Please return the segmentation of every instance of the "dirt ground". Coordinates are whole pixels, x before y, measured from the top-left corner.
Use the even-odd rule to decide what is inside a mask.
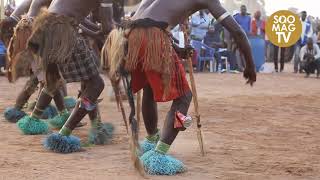
[[[208,180],[218,179],[251,180],[300,180],[305,179],[316,180],[320,179],[320,126],[319,122],[320,110],[320,80],[313,77],[306,79],[301,75],[288,73],[276,74],[258,74],[258,81],[254,87],[246,86],[241,74],[220,74],[202,73],[195,76],[197,82],[206,153],[205,157],[200,156],[195,126],[180,134],[171,148],[170,153],[185,163],[188,168],[188,172],[172,177],[149,176],[148,179],[165,180],[195,179]],[[0,179],[30,179],[44,180],[59,179],[98,180],[102,179],[115,180],[127,180],[142,179],[133,169],[130,159],[128,140],[122,120],[115,103],[109,101],[109,84],[106,80],[107,86],[102,96],[104,100],[101,108],[104,121],[112,122],[116,126],[115,136],[111,144],[103,146],[85,147],[83,152],[63,155],[46,151],[42,146],[42,141],[45,136],[25,136],[20,133],[15,124],[8,123],[0,116]],[[13,103],[25,80],[21,79],[14,85],[8,83],[4,77],[0,77],[0,112]],[[81,137],[82,141],[86,142],[89,125],[74,131],[74,135]],[[163,103],[159,104],[160,126],[170,103]],[[73,84],[68,86],[71,95],[76,95],[79,84]],[[191,115],[193,111],[193,105],[190,110]],[[144,129],[140,137],[145,135]]]

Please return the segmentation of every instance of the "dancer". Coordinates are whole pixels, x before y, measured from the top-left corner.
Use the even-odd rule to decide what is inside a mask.
[[[241,49],[246,61],[246,67],[244,72],[244,76],[248,83],[252,85],[256,80],[256,75],[250,46],[246,35],[240,27],[221,5],[219,0],[185,0],[182,5],[180,0],[143,0],[131,21],[126,25],[118,29],[111,32],[105,45],[108,56],[108,62],[110,70],[109,75],[115,82],[119,77],[120,69],[124,68],[127,71],[131,72],[131,82],[133,93],[143,89],[142,111],[146,129],[148,134],[146,141],[150,150],[146,152],[141,156],[141,160],[147,173],[155,175],[173,175],[185,171],[186,169],[182,162],[166,154],[180,130],[184,130],[186,128],[177,128],[177,120],[185,119],[192,97],[185,75],[184,71],[179,58],[172,47],[172,41],[168,31],[184,19],[199,10],[204,9],[208,9],[212,14],[233,36]],[[173,101],[172,105],[166,117],[162,131],[160,136],[158,128],[157,102],[165,102],[168,101]]]
[[[5,112],[5,118],[11,122],[16,122],[26,114],[22,110],[22,109],[29,99],[31,95],[35,92],[39,83],[42,89],[43,73],[39,67],[38,68],[37,60],[33,57],[31,52],[25,49],[27,40],[31,33],[32,20],[35,15],[37,15],[41,7],[50,5],[51,0],[33,0],[30,4],[30,0],[26,0],[12,13],[11,18],[18,22],[18,23],[15,29],[13,38],[11,39],[9,47],[10,69],[8,77],[10,81],[14,81],[20,77],[27,74],[32,68],[32,73],[24,88],[20,93],[13,108],[7,108]],[[67,108],[72,108],[75,104],[73,98],[67,97],[63,98],[66,94],[65,90],[64,96],[59,91],[59,98],[55,98],[55,103],[60,113],[57,117],[57,110],[52,106],[47,106],[32,115],[42,118],[54,118],[49,120],[50,125],[54,128],[61,128],[69,115]],[[32,134],[45,133],[48,129],[47,124],[39,120],[39,126],[34,127],[33,125],[29,123],[25,124],[25,121],[21,120],[18,125],[24,134]],[[26,16],[22,17],[22,14],[26,13],[28,12]],[[65,106],[66,103],[67,109]]]
[[[47,137],[44,144],[46,148],[55,152],[64,153],[69,153],[81,150],[80,139],[71,135],[77,124],[88,114],[91,121],[91,127],[89,138],[89,142],[95,144],[103,144],[108,143],[112,135],[113,127],[111,124],[102,124],[98,108],[98,98],[104,88],[104,82],[99,74],[96,57],[90,49],[83,38],[77,33],[76,26],[93,10],[98,9],[102,24],[103,32],[109,32],[112,28],[112,22],[108,21],[108,17],[110,13],[106,10],[112,7],[109,1],[75,0],[56,0],[51,3],[47,11],[42,12],[34,21],[33,30],[32,34],[29,40],[28,47],[35,55],[41,58],[41,65],[45,72],[45,88],[47,92],[52,93],[57,91],[57,87],[62,83],[81,82],[81,91],[76,106],[67,121],[58,133],[53,133]],[[43,98],[41,95],[38,102]]]

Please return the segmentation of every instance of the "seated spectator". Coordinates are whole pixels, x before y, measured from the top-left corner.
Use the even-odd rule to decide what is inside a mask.
[[[205,35],[208,30],[208,28],[211,22],[210,16],[205,12],[207,11],[202,10],[198,12],[193,14],[191,17],[191,23],[190,21],[191,31],[191,35],[190,35],[192,40],[195,40],[202,41]]]
[[[3,75],[3,70],[5,69],[6,63],[6,58],[5,60],[6,56],[6,49],[2,41],[0,41],[0,75]]]
[[[311,23],[307,17],[307,13],[306,11],[302,11],[301,14],[302,30],[301,37],[297,43],[296,44],[295,54],[294,63],[294,73],[302,73],[303,68],[301,65],[302,58],[301,60],[300,58],[300,49],[304,46],[306,45],[307,41],[308,38],[312,37],[313,33],[313,28]]]
[[[256,36],[260,36],[258,37],[264,38],[265,36],[265,21],[263,20],[261,20],[261,13],[262,12],[258,11],[254,14],[254,18],[251,23],[251,35]]]
[[[301,67],[306,73],[306,77],[307,77],[316,70],[317,70],[317,77],[319,77],[320,59],[320,50],[318,45],[314,43],[312,38],[308,38],[307,43],[308,44],[303,47],[302,48],[300,52],[300,59],[302,60]]]
[[[216,50],[215,55],[214,55],[217,61],[217,65],[220,64],[222,64],[222,58],[220,57],[227,57],[227,59],[230,65],[230,70],[236,70],[236,65],[235,55],[228,49],[227,48],[227,42],[225,41],[224,30],[225,30],[222,25],[218,23],[219,24],[215,24],[215,26],[210,26],[209,29],[204,38],[204,44],[205,44],[210,47],[215,49]]]

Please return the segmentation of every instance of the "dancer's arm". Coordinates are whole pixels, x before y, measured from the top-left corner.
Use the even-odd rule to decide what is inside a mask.
[[[48,7],[50,4],[52,0],[33,0],[29,9],[28,14],[27,12],[28,17],[33,17],[37,16],[40,11],[41,8],[44,7]]]
[[[100,3],[99,9],[98,10],[99,22],[101,22],[102,26],[102,30],[105,35],[109,33],[113,28],[113,15],[112,0],[102,0]]]
[[[221,23],[231,34],[234,38],[244,57],[246,62],[246,68],[244,72],[244,77],[249,80],[247,81],[252,85],[256,80],[256,75],[254,63],[250,45],[246,35],[245,33],[236,22],[231,15],[228,15],[226,10],[222,7],[219,1],[220,0],[207,0],[207,6],[209,10],[216,19],[221,22]]]
[[[26,14],[28,11],[32,2],[32,0],[24,0],[14,11],[10,16],[10,17],[14,19],[18,22],[20,21],[22,15]]]

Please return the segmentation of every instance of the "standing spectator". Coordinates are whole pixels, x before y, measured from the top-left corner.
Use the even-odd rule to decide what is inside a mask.
[[[307,39],[312,37],[313,35],[313,28],[311,23],[307,18],[307,13],[306,11],[302,11],[301,13],[302,31],[301,37],[299,41],[297,42],[295,50],[294,67],[294,73],[297,73],[298,71],[301,73],[302,73],[302,69],[301,67],[299,68],[301,60],[300,59],[300,49],[307,44]]]
[[[247,35],[249,35],[251,31],[251,18],[247,12],[247,7],[244,5],[243,4],[240,8],[240,13],[235,14],[234,17],[237,22],[242,28]],[[237,47],[236,46],[235,50],[237,66],[239,71],[243,71],[244,69],[244,59],[243,59],[241,54]]]
[[[234,16],[234,17],[237,22],[243,29],[248,36],[250,34],[251,24],[251,18],[247,12],[247,7],[244,5],[242,5],[240,9],[240,15],[239,13]]]
[[[317,28],[317,41],[316,41],[319,47],[320,47],[320,25],[318,25]]]
[[[255,12],[254,17],[254,18],[251,23],[251,34],[254,36],[258,36],[264,38],[265,36],[265,21],[263,20],[261,20],[261,13],[262,12],[259,11]]]
[[[191,29],[191,39],[195,40],[202,41],[205,35],[208,30],[209,26],[211,22],[210,16],[205,12],[207,11],[202,10],[195,13],[191,16],[191,23],[190,21]]]
[[[273,55],[275,70],[275,72],[279,72],[278,66],[279,58],[280,58],[280,72],[282,72],[284,70],[285,54],[285,48],[281,48],[277,46],[272,44],[274,52]],[[279,56],[279,50],[280,52],[280,57]]]
[[[302,61],[301,65],[303,69],[304,69],[306,73],[306,77],[308,77],[310,73],[313,73],[315,69],[319,69],[320,65],[320,50],[318,45],[314,43],[312,38],[308,38],[307,41],[307,45],[301,48],[300,57]],[[317,76],[319,77],[319,72],[317,72],[318,74]]]

